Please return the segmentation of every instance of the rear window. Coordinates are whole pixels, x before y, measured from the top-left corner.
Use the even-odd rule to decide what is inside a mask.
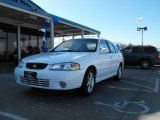
[[[154,48],[152,47],[144,47],[143,49],[144,53],[155,53],[156,52]]]
[[[132,50],[133,53],[140,53],[140,48],[138,47],[133,47]]]
[[[126,47],[120,50],[122,53],[131,53],[131,48],[130,47]]]
[[[95,50],[96,46],[96,43],[87,43],[87,48],[90,50]]]

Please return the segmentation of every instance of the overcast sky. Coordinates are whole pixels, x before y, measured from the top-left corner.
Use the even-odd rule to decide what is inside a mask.
[[[45,10],[50,13],[67,19],[84,25],[100,31],[101,33],[101,37],[110,40],[114,42],[118,42],[128,44],[130,43],[135,44],[140,44],[142,43],[141,34],[143,33],[137,31],[137,27],[148,27],[148,31],[144,31],[144,44],[147,45],[152,45],[160,48],[160,14],[159,16],[160,8],[160,0],[31,0],[34,2],[44,9]],[[137,22],[137,18],[138,18],[142,16],[144,20],[141,22]]]

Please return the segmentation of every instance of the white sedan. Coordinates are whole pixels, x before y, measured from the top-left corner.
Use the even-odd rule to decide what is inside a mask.
[[[95,83],[99,82],[108,78],[113,77],[117,80],[120,80],[122,76],[122,72],[124,63],[124,60],[122,55],[115,47],[110,41],[102,39],[92,39],[87,38],[85,39],[74,39],[65,41],[49,52],[35,55],[24,58],[15,69],[14,73],[16,82],[19,84],[36,88],[50,89],[57,90],[67,90],[71,89],[80,88],[85,95],[90,95],[94,92]]]

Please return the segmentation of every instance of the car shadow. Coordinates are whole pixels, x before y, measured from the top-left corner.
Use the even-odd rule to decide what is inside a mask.
[[[158,70],[156,69],[160,70],[160,66],[154,66],[149,69],[141,69],[141,67],[139,66],[124,66],[124,69],[132,69],[145,70]]]

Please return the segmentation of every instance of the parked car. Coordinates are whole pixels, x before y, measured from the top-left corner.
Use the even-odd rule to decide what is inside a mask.
[[[120,51],[122,52],[124,57],[124,61],[125,65],[140,65],[142,69],[149,69],[151,66],[159,64],[158,65],[160,64],[160,54],[156,48],[157,47],[151,46],[129,46],[124,48]]]
[[[50,89],[59,90],[66,90],[70,89],[81,88],[82,93],[86,95],[91,95],[93,92],[96,83],[111,77],[113,77],[117,80],[120,80],[122,76],[123,64],[124,66],[123,56],[120,52],[116,50],[114,45],[110,41],[102,39],[71,39],[73,40],[68,40],[62,43],[58,46],[49,52],[35,55],[29,57],[23,58],[19,64],[15,69],[14,76],[15,74],[15,79],[17,83],[23,85],[38,88]]]

